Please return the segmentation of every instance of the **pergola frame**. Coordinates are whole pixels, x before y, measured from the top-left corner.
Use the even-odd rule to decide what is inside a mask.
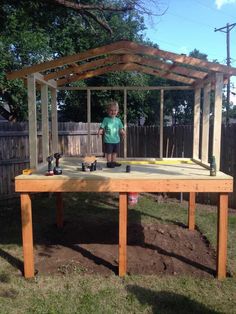
[[[163,158],[163,122],[164,90],[184,90],[193,89],[195,94],[194,101],[194,117],[193,150],[192,157],[208,166],[209,126],[210,102],[210,91],[215,89],[213,136],[212,154],[215,156],[217,169],[220,169],[220,149],[222,106],[222,93],[223,85],[231,75],[236,75],[236,69],[231,67],[169,52],[128,41],[121,41],[73,55],[31,66],[8,74],[8,79],[22,78],[27,80],[29,117],[30,159],[30,167],[38,169],[38,165],[36,113],[36,84],[40,85],[41,92],[42,124],[43,162],[49,153],[48,100],[48,88],[51,92],[52,148],[53,153],[58,151],[57,106],[56,90],[87,90],[87,106],[88,140],[87,153],[90,155],[91,90],[124,90],[124,125],[127,129],[127,91],[132,90],[161,90],[160,97],[160,137],[159,144],[160,158]],[[179,82],[185,86],[145,86],[90,87],[84,88],[69,86],[70,83],[115,71],[136,71],[161,77],[165,79]],[[200,127],[201,89],[204,93],[203,108],[202,139],[200,148]],[[127,157],[127,139],[124,143],[124,157]]]
[[[129,192],[189,192],[188,228],[193,231],[195,227],[195,192],[219,192],[217,238],[217,277],[222,280],[226,275],[227,237],[227,223],[228,193],[233,190],[232,178],[221,172],[218,177],[211,177],[206,173],[209,168],[208,158],[209,136],[210,100],[211,89],[215,91],[214,106],[213,142],[212,153],[216,158],[217,171],[220,167],[220,151],[222,108],[222,93],[223,85],[229,77],[236,74],[236,69],[231,67],[173,53],[127,41],[122,41],[70,56],[64,57],[25,68],[8,74],[9,79],[23,78],[27,80],[28,96],[30,157],[30,167],[38,169],[36,102],[37,83],[41,89],[43,161],[47,156],[58,151],[57,96],[57,89],[78,90],[87,90],[88,154],[90,154],[91,90],[124,90],[124,126],[127,127],[127,91],[132,90],[160,90],[160,157],[163,155],[163,121],[164,91],[169,90],[194,90],[194,122],[192,159],[205,170],[204,176],[195,176],[191,179],[173,175],[167,178],[161,177],[159,172],[156,179],[148,178],[143,181],[142,174],[135,179],[125,177],[122,173],[120,178],[107,177],[103,179],[98,175],[87,177],[80,174],[75,177],[65,176],[56,176],[55,180],[38,173],[31,176],[19,175],[16,179],[16,191],[21,193],[21,211],[25,277],[29,278],[34,276],[33,246],[32,225],[31,192],[55,192],[57,200],[57,227],[63,227],[62,192],[119,192],[119,275],[124,276],[126,272],[126,265],[127,255],[126,251],[127,235],[127,196]],[[136,71],[153,75],[185,84],[180,86],[146,86],[88,87],[84,88],[69,86],[70,83],[114,71]],[[49,152],[48,91],[51,91],[52,148]],[[200,128],[201,96],[203,92],[203,106],[202,131]],[[125,158],[127,154],[127,143],[125,139]],[[203,137],[200,142],[200,133]]]

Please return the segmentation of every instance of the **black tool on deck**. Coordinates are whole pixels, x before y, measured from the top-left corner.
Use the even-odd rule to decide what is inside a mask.
[[[54,156],[54,157],[56,160],[56,165],[53,170],[53,172],[55,175],[59,175],[62,174],[62,170],[60,166],[59,165],[59,160],[62,156],[63,155],[59,153],[55,153]]]
[[[128,165],[126,167],[126,172],[129,173],[131,171],[131,167],[132,166]]]
[[[53,176],[54,173],[52,168],[53,156],[48,156],[46,160],[47,160],[48,164],[48,168],[46,174],[45,175],[49,176]]]

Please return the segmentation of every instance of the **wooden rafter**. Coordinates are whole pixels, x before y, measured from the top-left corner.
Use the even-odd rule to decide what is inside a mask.
[[[122,49],[124,48],[123,43],[123,41],[119,42],[116,42],[111,44],[96,48],[91,49],[81,53],[63,57],[60,58],[55,60],[48,61],[28,67],[22,69],[17,71],[13,71],[13,72],[7,74],[7,79],[12,79],[21,78],[27,75],[38,72],[44,71],[62,66],[76,62],[82,61],[88,59],[97,57],[101,55],[105,55],[109,53],[114,52],[117,50]]]
[[[67,68],[62,70],[50,73],[44,76],[44,79],[47,80],[54,78],[59,78],[67,75],[72,74],[80,73],[84,71],[89,70],[96,67],[108,65],[109,63],[113,63],[118,61],[117,56],[113,55],[115,56],[110,56],[106,58],[101,59],[92,61],[79,65],[78,65],[72,69],[71,68]]]
[[[65,76],[70,76],[73,74],[80,74],[85,71],[91,70],[96,68],[113,64],[126,63],[136,63],[140,65],[144,65],[152,67],[155,70],[162,70],[179,74],[190,77],[201,79],[205,78],[208,74],[206,72],[198,71],[182,67],[175,65],[167,64],[160,61],[154,60],[150,58],[141,57],[136,55],[112,55],[108,57],[101,59],[88,62],[81,65],[78,65],[72,69],[68,68],[55,72],[45,75],[44,78],[46,80],[54,78],[59,78]]]
[[[96,48],[77,54],[60,58],[56,60],[49,61],[6,74],[8,79],[23,78],[30,74],[40,72],[42,73],[54,68],[54,71],[43,76],[44,81],[48,81],[52,79],[57,79],[58,86],[62,86],[62,82],[68,83],[80,79],[94,76],[98,73],[104,74],[104,70],[113,66],[113,69],[128,70],[136,64],[134,71],[139,71],[189,84],[193,84],[198,83],[206,79],[215,72],[223,73],[225,76],[236,75],[236,68],[234,68],[219,64],[205,61],[195,58],[177,54],[146,46],[134,42],[126,41],[122,41]],[[63,70],[60,68],[66,66]],[[118,70],[110,70],[113,71],[120,71]]]
[[[190,69],[186,67],[182,67],[175,64],[168,64],[165,62],[160,60],[156,60],[152,58],[143,57],[136,55],[135,55],[128,54],[123,56],[123,62],[134,62],[142,65],[146,65],[155,68],[162,70],[168,71],[187,76],[200,79],[204,79],[207,75],[208,73],[206,72],[194,70]]]
[[[133,63],[127,63],[123,64],[117,64],[109,66],[105,66],[105,67],[94,70],[88,71],[84,73],[76,75],[73,75],[67,78],[58,80],[56,85],[60,86],[76,81],[84,79],[87,79],[96,76],[101,75],[108,72],[123,71],[136,71],[154,75],[167,79],[181,82],[182,83],[188,84],[192,84],[196,81],[194,79],[181,76],[175,74],[153,69],[149,67],[143,66]]]
[[[185,55],[181,55],[174,53],[154,48],[135,43],[136,42],[125,42],[126,44],[125,45],[128,50],[137,53],[135,54],[140,54],[152,56],[157,56],[162,58],[165,60],[171,60],[178,63],[188,65],[194,66],[216,72],[220,72],[231,75],[236,75],[236,68],[228,67],[228,66],[206,61],[196,58],[190,57]]]

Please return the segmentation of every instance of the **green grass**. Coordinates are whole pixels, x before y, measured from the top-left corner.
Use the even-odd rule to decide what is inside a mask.
[[[219,281],[213,278],[205,279],[188,276],[127,276],[122,279],[114,275],[107,277],[96,275],[87,275],[80,271],[68,272],[64,270],[62,275],[39,275],[30,280],[24,280],[17,266],[22,262],[21,233],[19,203],[9,208],[0,207],[0,313],[81,313],[232,313],[236,313],[236,247],[235,243],[236,235],[236,214],[229,214],[228,268],[232,276],[223,281]],[[90,194],[67,194],[64,202],[65,212],[65,220],[69,222],[75,219],[80,219],[81,223],[88,221],[106,221],[111,222],[118,221],[118,213],[117,209],[118,195],[102,194]],[[187,223],[187,206],[185,202],[181,203],[171,201],[158,204],[153,198],[145,196],[141,198],[137,206],[129,210],[129,222],[140,223]],[[33,201],[33,221],[40,220],[40,224],[34,223],[34,233],[36,242],[46,234],[50,233],[55,222],[54,197],[46,196],[35,197]],[[214,248],[216,244],[216,209],[210,210],[202,205],[198,205],[196,212],[196,220],[198,228],[207,238]]]

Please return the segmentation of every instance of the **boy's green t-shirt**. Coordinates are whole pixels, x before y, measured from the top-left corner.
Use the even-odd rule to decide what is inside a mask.
[[[123,129],[123,125],[120,119],[116,117],[113,118],[109,117],[105,117],[102,122],[100,126],[100,128],[104,129],[104,142],[107,143],[113,143],[115,144],[120,142],[120,129]]]

